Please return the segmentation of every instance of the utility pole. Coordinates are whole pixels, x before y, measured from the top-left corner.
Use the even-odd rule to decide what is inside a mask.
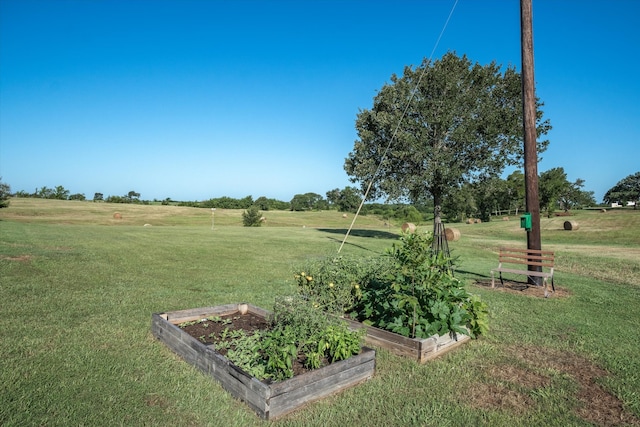
[[[524,159],[526,210],[531,214],[531,229],[527,231],[527,248],[541,250],[540,217],[539,194],[538,186],[536,114],[536,105],[534,71],[532,15],[532,0],[520,0],[521,18],[521,42],[522,76],[523,114],[524,138]],[[542,277],[530,277],[529,280],[531,284],[542,285]],[[541,267],[529,266],[529,271],[541,271]]]

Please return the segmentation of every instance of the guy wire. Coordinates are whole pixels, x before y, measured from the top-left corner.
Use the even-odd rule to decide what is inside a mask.
[[[424,67],[412,91],[401,116],[384,151],[380,161],[369,183],[356,212],[340,246],[337,252],[340,253],[367,198],[373,183],[390,148],[395,139],[400,126],[403,120],[406,115],[415,95],[415,93],[426,71],[426,67]],[[434,54],[446,29],[456,7],[458,0],[455,0],[454,4],[436,41],[428,60],[427,65],[431,63]]]

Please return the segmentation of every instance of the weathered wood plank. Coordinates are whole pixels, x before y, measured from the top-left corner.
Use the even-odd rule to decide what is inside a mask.
[[[375,339],[381,342],[386,342],[400,345],[412,349],[420,349],[420,339],[412,339],[395,333],[371,326],[349,319],[344,319],[351,329],[366,329],[368,337],[370,334]]]
[[[367,380],[372,377],[375,366],[375,360],[371,360],[365,363],[353,366],[349,369],[337,372],[333,375],[329,376],[320,377],[314,382],[310,383],[284,394],[280,394],[272,397],[270,401],[269,414],[269,418],[275,418],[283,415],[303,406],[326,397],[337,393]]]
[[[426,339],[414,339],[403,336],[399,334],[363,324],[350,319],[342,319],[353,329],[365,329],[367,333],[365,337],[365,341],[367,345],[388,349],[393,353],[399,356],[413,359],[420,363],[423,363],[447,352],[454,347],[447,345],[456,339],[448,334],[440,336],[435,335]],[[466,335],[457,334],[458,341],[465,342],[471,338]]]
[[[196,320],[214,315],[231,314],[239,310],[237,305],[222,306],[193,309],[174,312],[153,314],[151,325],[153,335],[186,361],[213,378],[226,390],[237,398],[247,403],[261,418],[271,419],[292,411],[307,403],[338,392],[345,388],[353,386],[373,376],[375,368],[375,350],[364,347],[361,353],[350,358],[284,381],[268,385],[252,377],[231,363],[211,346],[207,346],[180,329],[176,324],[186,321]],[[249,305],[249,312],[266,317],[270,313],[258,307]]]
[[[164,313],[169,321],[174,324],[177,324],[185,322],[198,320],[210,316],[220,316],[234,313],[238,311],[238,304],[229,304],[227,305],[190,309],[174,311],[169,313]]]
[[[272,384],[272,397],[278,395],[288,393],[293,390],[298,389],[310,383],[313,383],[323,378],[338,374],[342,371],[349,369],[354,366],[365,364],[371,361],[375,361],[375,350],[364,346],[362,352],[343,361],[337,362],[292,378],[282,382]]]

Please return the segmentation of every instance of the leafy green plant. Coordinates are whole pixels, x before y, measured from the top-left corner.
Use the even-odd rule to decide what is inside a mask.
[[[262,380],[280,381],[294,376],[294,362],[300,359],[309,370],[319,368],[325,360],[330,363],[345,359],[360,352],[364,332],[352,331],[338,319],[329,317],[323,312],[314,308],[310,302],[298,296],[277,298],[273,312],[269,320],[270,328],[264,331],[259,331],[250,336],[241,330],[224,329],[214,344],[217,349],[226,349],[228,359],[251,375]]]
[[[250,375],[257,378],[262,379],[267,378],[266,368],[266,364],[262,355],[263,351],[262,343],[264,332],[258,331],[252,335],[248,335],[241,331],[229,341],[223,341],[215,344],[217,348],[228,348],[227,358]]]
[[[468,293],[460,281],[453,276],[451,269],[454,260],[440,252],[435,253],[432,249],[433,237],[431,233],[406,233],[382,256],[365,258],[331,257],[310,262],[294,276],[297,282],[299,293],[316,307],[329,312],[341,315],[348,314],[366,324],[386,329],[410,338],[426,338],[435,334],[458,333],[474,337],[487,331],[488,307],[479,298]]]
[[[280,326],[266,333],[262,348],[266,362],[265,371],[268,377],[276,381],[282,380],[290,378],[294,375],[293,366],[293,361],[297,358],[299,350],[298,346],[300,343],[294,327],[290,325]]]
[[[431,233],[403,233],[399,244],[394,243],[388,254],[393,260],[392,273],[384,280],[373,282],[374,285],[366,289],[356,315],[367,323],[413,338],[426,338],[435,334],[441,335],[452,332],[474,336],[487,330],[487,306],[478,298],[471,295],[453,275],[450,268],[452,260],[441,252],[434,253],[432,249],[433,237]]]
[[[468,325],[470,331],[474,336],[486,333],[489,329],[488,323],[489,313],[487,304],[476,295],[471,295],[464,303],[463,307],[470,313],[470,317]]]
[[[357,354],[360,350],[361,343],[365,330],[360,330],[355,333],[344,326],[344,324],[336,324],[328,326],[318,340],[318,348],[317,353],[326,352],[331,362],[347,359],[354,354]]]

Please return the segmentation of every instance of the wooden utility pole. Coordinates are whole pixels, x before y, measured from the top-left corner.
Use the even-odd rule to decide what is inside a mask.
[[[534,73],[532,15],[532,0],[520,0],[521,18],[521,42],[523,113],[524,139],[524,160],[526,207],[531,216],[531,229],[527,231],[527,248],[541,250],[540,217],[539,195],[538,186],[536,116],[536,103]],[[539,277],[529,277],[530,283],[540,285],[543,279]],[[529,266],[530,270],[540,271],[542,267]]]

